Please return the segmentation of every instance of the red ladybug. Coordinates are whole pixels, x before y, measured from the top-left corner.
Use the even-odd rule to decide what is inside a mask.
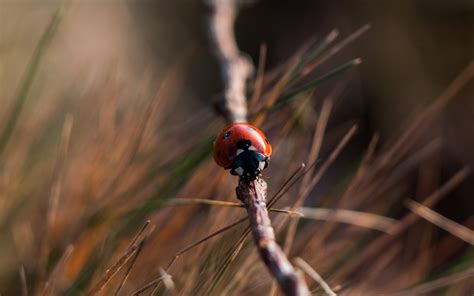
[[[271,145],[261,130],[254,126],[248,123],[238,122],[229,125],[222,130],[215,140],[213,147],[213,155],[214,159],[218,165],[226,169],[230,169],[231,174],[237,175],[246,180],[253,180],[260,176],[262,171],[267,167],[269,158],[272,152]]]

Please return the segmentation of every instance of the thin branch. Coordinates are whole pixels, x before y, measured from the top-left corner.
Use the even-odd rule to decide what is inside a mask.
[[[239,52],[234,36],[233,27],[237,11],[237,2],[232,0],[208,0],[212,10],[209,20],[209,30],[214,50],[219,60],[225,89],[225,96],[217,103],[217,108],[224,117],[228,123],[247,120],[247,111],[245,82],[253,70],[253,66],[247,57]],[[267,186],[263,180],[258,179],[250,182],[240,180],[237,190],[237,196],[244,204],[249,215],[249,220],[256,245],[265,264],[286,295],[311,295],[302,275],[298,274],[275,241],[274,233],[270,221],[266,205]],[[248,233],[247,228],[239,239],[238,248],[234,249],[219,270],[218,275],[211,285],[210,290],[214,288],[233,258],[237,255]],[[283,76],[277,84],[269,97],[266,101],[266,105],[274,103],[289,78],[289,74]],[[256,123],[263,121],[264,115],[256,118]],[[295,60],[295,66],[297,66],[299,60]]]
[[[278,282],[279,286],[285,295],[311,295],[302,275],[297,272],[291,264],[284,253],[276,242],[273,228],[272,228],[266,205],[266,194],[267,184],[261,179],[251,181],[240,180],[239,185],[236,189],[237,196],[246,206],[249,217],[250,224],[255,243],[262,259],[270,272]]]
[[[246,91],[245,86],[246,81],[253,72],[253,66],[249,58],[240,52],[236,43],[233,27],[238,10],[236,1],[230,0],[209,0],[207,1],[212,11],[209,17],[208,29],[213,49],[220,63],[221,69],[221,75],[225,90],[223,97],[220,97],[216,103],[216,107],[225,118],[228,123],[239,121],[246,121],[247,113]]]
[[[168,272],[174,263],[179,257],[181,255],[187,252],[197,246],[203,243],[209,239],[214,237],[226,231],[231,229],[235,226],[247,220],[247,218],[243,218],[231,224],[221,228],[196,242],[184,248],[175,254],[169,263],[166,269]],[[232,248],[229,252],[229,254],[224,260],[222,265],[217,272],[218,274],[223,271],[237,255],[241,248],[245,239],[250,232],[250,227],[247,227],[240,236],[236,244]],[[301,164],[289,177],[275,194],[270,201],[275,200],[280,194],[284,194],[286,188],[286,190],[294,184],[294,181],[299,179],[298,174],[300,172],[304,169],[305,165]],[[142,293],[150,288],[154,287],[161,282],[162,278],[161,276],[148,283],[134,293],[133,295],[138,295]],[[216,285],[218,281],[217,276],[210,288],[210,291]],[[181,199],[175,199],[176,203],[179,204]],[[216,200],[211,203],[217,202]]]

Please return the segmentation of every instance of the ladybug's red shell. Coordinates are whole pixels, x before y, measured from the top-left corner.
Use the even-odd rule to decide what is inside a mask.
[[[213,156],[215,161],[218,165],[227,169],[231,167],[232,163],[237,155],[237,143],[241,140],[249,140],[255,151],[267,157],[271,155],[272,151],[272,147],[261,130],[254,126],[248,123],[238,122],[229,125],[222,130],[215,140],[213,148]]]

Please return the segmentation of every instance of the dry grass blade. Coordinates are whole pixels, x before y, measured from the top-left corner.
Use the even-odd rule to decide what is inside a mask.
[[[305,172],[306,171],[303,171],[305,167],[305,165],[303,162],[290,176],[283,184],[275,194],[269,199],[268,206],[269,207],[273,206],[297,181],[302,177]],[[298,175],[301,171],[303,173],[299,175]]]
[[[422,204],[427,207],[432,207],[440,200],[465,180],[470,173],[470,167],[465,167],[453,176],[444,184],[440,188],[425,199]],[[390,230],[391,234],[399,234],[417,220],[417,216],[413,214],[408,214],[406,216],[393,226],[394,227]]]
[[[252,110],[256,105],[261,95],[264,79],[264,75],[266,59],[267,48],[266,44],[262,43],[260,47],[259,62],[258,64],[257,77],[255,81],[253,92],[252,96],[249,102],[249,105]]]
[[[314,61],[328,46],[336,40],[339,35],[339,31],[337,29],[333,29],[320,43],[314,50],[310,50],[310,51],[307,56],[305,56],[302,62],[297,68],[295,71],[295,75],[299,75],[304,76],[310,72],[308,72],[302,73],[302,69],[310,63]]]
[[[174,257],[172,263],[178,257],[184,253],[204,242],[224,232],[233,228],[241,223],[245,222],[248,218],[243,218],[231,224],[221,228],[218,230],[207,236],[188,246],[179,251]],[[169,264],[166,270],[169,271],[171,264]]]
[[[28,294],[27,282],[25,268],[22,264],[22,266],[20,266],[19,271],[21,286],[21,290],[22,296],[27,296]]]
[[[168,201],[166,204],[168,206],[189,205],[198,204],[218,206],[236,207],[242,208],[246,207],[241,203],[207,199],[202,199],[182,198],[179,198]],[[287,209],[269,208],[268,210],[272,212],[281,213],[287,214],[291,216],[301,216],[302,214],[296,211]]]
[[[304,219],[313,219],[317,220],[337,222],[378,230],[386,233],[390,233],[390,228],[391,230],[397,220],[387,217],[370,213],[349,210],[339,209],[311,208],[305,207],[295,208],[295,210],[302,213]]]
[[[144,244],[143,240],[139,245],[139,246],[126,271],[124,276],[120,282],[114,294],[114,296],[116,296],[118,295],[125,284],[127,280],[136,261],[136,260],[140,254]]]
[[[350,129],[344,136],[333,151],[325,162],[321,166],[321,167],[311,180],[311,181],[305,191],[304,191],[302,196],[307,196],[312,188],[318,183],[327,170],[336,159],[357,131],[357,125],[353,125]]]
[[[228,230],[229,230],[243,222],[247,221],[247,218],[243,218],[233,223],[219,229],[186,247],[182,249],[176,253],[168,264],[165,271],[169,272],[174,263],[181,255],[194,248],[205,242],[210,239]],[[156,289],[156,285],[160,283],[163,279],[163,276],[161,276],[144,285],[143,287],[136,291],[133,295],[138,295],[153,287]]]
[[[272,89],[267,97],[261,110],[257,114],[255,118],[252,122],[253,125],[260,126],[264,121],[266,117],[268,110],[275,104],[289,82],[291,78],[293,72],[299,64],[301,60],[302,53],[298,54],[292,59],[286,72],[279,80]]]
[[[134,295],[134,296],[142,294],[142,293],[151,288],[154,287],[164,279],[161,277],[160,277],[148,283],[144,286],[139,289],[140,290],[135,291],[132,295]]]
[[[183,254],[187,252],[197,246],[218,235],[246,221],[248,218],[243,218],[233,223],[221,228],[190,245],[184,248],[177,252],[171,260],[166,268],[166,272],[169,272],[175,261]],[[161,276],[153,280],[146,284],[141,288],[134,293],[134,295],[138,295],[142,293],[152,287],[154,287],[163,280],[163,276]]]
[[[364,249],[360,255],[352,259],[352,261],[337,272],[336,277],[341,278],[346,276],[353,275],[359,270],[360,266],[374,257],[380,254],[380,253],[396,236],[400,234],[416,221],[418,217],[414,213],[409,213],[393,225],[389,231],[390,235],[381,236]],[[461,183],[467,177],[470,172],[469,168],[465,167],[453,176],[435,192],[434,192],[423,201],[423,205],[430,207],[437,203],[441,199],[445,196]]]
[[[55,295],[54,291],[55,287],[55,284],[58,276],[64,269],[74,249],[73,245],[69,245],[66,249],[63,255],[52,272],[51,273],[42,290],[39,294],[40,295]]]
[[[332,108],[333,104],[333,100],[339,92],[340,87],[337,92],[332,94],[330,97],[324,100],[320,113],[316,126],[314,135],[313,140],[310,151],[308,156],[307,163],[314,163],[318,159],[324,136],[327,124]],[[303,179],[300,187],[298,196],[300,197],[304,188],[307,186],[311,178],[311,174],[306,174]],[[295,206],[300,206],[302,199],[300,198]]]
[[[191,49],[183,54],[183,56],[166,74],[157,91],[149,102],[144,114],[143,115],[136,128],[136,132],[130,140],[130,144],[127,151],[124,153],[114,176],[111,177],[109,183],[105,185],[101,192],[98,195],[97,200],[109,200],[106,199],[113,191],[119,183],[126,175],[130,166],[133,164],[139,151],[148,128],[151,124],[152,120],[156,118],[154,116],[163,99],[171,95],[169,94],[177,89],[177,82],[183,77],[184,67],[190,55]]]
[[[55,164],[50,192],[50,196],[48,202],[48,207],[46,221],[46,229],[40,245],[40,260],[43,270],[40,272],[44,273],[45,271],[47,258],[49,253],[50,233],[55,223],[58,209],[64,175],[63,173],[65,160],[68,153],[71,132],[73,125],[73,118],[71,114],[67,114],[63,127],[60,146],[58,156]]]
[[[449,102],[457,95],[474,76],[474,61],[471,62],[456,78],[436,100],[419,115],[417,115],[404,132],[397,140],[387,151],[381,161],[382,165],[400,158],[404,156],[404,151],[408,149],[411,145],[407,144],[413,139],[418,137],[423,130],[427,128],[434,118],[442,109],[446,107]]]
[[[332,98],[324,100],[315,130],[313,140],[310,151],[308,157],[308,163],[314,163],[318,158],[319,154],[322,144],[327,123],[328,122],[332,107]],[[292,246],[298,223],[297,219],[290,222],[288,229],[286,238],[283,250],[288,254]],[[311,179],[312,174],[306,174],[303,178],[302,182],[300,186],[297,200],[295,203],[295,207],[300,207],[305,197],[302,195],[304,190],[308,185]]]
[[[408,290],[392,294],[389,296],[401,296],[422,295],[427,294],[460,281],[471,278],[474,278],[474,267],[469,268],[469,269],[446,276],[424,284],[422,284]]]
[[[301,258],[298,257],[294,259],[295,264],[299,267],[306,273],[314,280],[317,282],[327,295],[332,296],[336,296],[337,294],[333,292],[329,286],[319,274],[306,262]]]
[[[209,288],[207,293],[210,294],[219,281],[225,271],[230,264],[236,257],[241,249],[245,240],[250,232],[250,227],[247,227],[239,237],[238,241],[231,249],[228,256],[224,260],[222,264],[219,268],[214,279],[211,284]],[[169,272],[170,269],[179,256],[211,238],[219,234],[231,229],[235,226],[246,221],[248,218],[243,218],[216,231],[194,243],[188,246],[177,252],[168,265],[166,269]],[[300,171],[304,168],[304,164],[296,169],[284,183],[276,193],[272,199],[275,199],[295,178]],[[148,289],[155,286],[162,281],[162,276],[148,283],[144,286],[135,292],[134,295],[138,295],[142,293]],[[221,203],[216,201],[211,201],[212,204]],[[180,203],[179,199],[176,199],[174,202]],[[228,202],[223,202],[226,204]]]
[[[228,254],[218,269],[206,293],[209,296],[213,291],[222,278],[225,272],[230,265],[237,256],[242,248],[244,243],[246,239],[250,233],[250,226],[247,226],[242,233],[234,246],[229,250]],[[247,220],[247,218],[244,219]]]
[[[225,201],[211,199],[189,198],[176,198],[170,200],[166,202],[166,206],[170,206],[189,205],[201,204],[206,205],[221,206],[238,207],[243,207],[242,203]]]
[[[448,232],[457,237],[474,246],[474,231],[460,224],[445,217],[425,206],[415,201],[409,199],[405,201],[405,206],[417,215]]]
[[[106,272],[100,280],[93,287],[93,288],[86,294],[90,296],[99,294],[108,283],[134,255],[139,250],[141,249],[144,242],[146,238],[146,236],[141,239],[139,239],[150,223],[148,219],[139,231],[135,236],[125,252]]]

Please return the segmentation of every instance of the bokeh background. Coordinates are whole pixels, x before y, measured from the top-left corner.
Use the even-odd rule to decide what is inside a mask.
[[[206,15],[210,12],[201,1],[120,1],[58,1],[0,0],[0,294],[18,295],[27,288],[29,294],[80,295],[90,291],[126,251],[135,234],[149,218],[148,236],[119,295],[129,295],[156,277],[180,249],[245,215],[241,209],[200,205],[166,206],[170,199],[199,198],[234,201],[236,179],[216,166],[209,157],[213,137],[226,123],[213,109],[213,100],[222,90],[218,66],[207,41]],[[368,23],[372,27],[304,77],[298,77],[285,91],[321,76],[353,58],[362,58],[363,63],[319,84],[310,95],[299,93],[285,108],[272,109],[261,126],[276,149],[265,175],[271,197],[302,162],[307,162],[316,125],[329,95],[332,99],[332,108],[319,156],[321,164],[327,160],[339,141],[354,123],[359,127],[356,134],[308,195],[305,206],[349,209],[378,214],[401,221],[409,214],[418,219],[396,235],[348,224],[302,219],[289,257],[301,256],[343,295],[377,295],[406,291],[410,295],[423,294],[412,288],[472,268],[474,259],[472,245],[409,212],[404,202],[408,198],[422,202],[463,168],[474,165],[474,83],[470,82],[443,107],[432,111],[438,97],[474,58],[474,2],[467,0],[445,1],[282,1],[246,1],[235,24],[238,47],[258,65],[262,42],[267,46],[265,70],[277,78],[269,80],[257,102],[251,103],[249,112],[256,111],[288,68],[288,64],[306,44],[317,44],[335,28],[340,36],[327,50]],[[239,295],[268,293],[273,283],[248,238],[238,256],[224,272],[219,273],[229,251],[236,243],[244,226],[240,226],[181,256],[169,271],[179,295],[217,294]],[[468,174],[431,207],[436,212],[470,229],[474,229],[474,178]],[[472,295],[474,289],[472,271],[471,275],[424,294],[432,295]],[[306,184],[298,182],[277,205],[281,208],[291,206]],[[288,216],[273,215],[279,241],[283,243],[287,234]],[[125,265],[102,290],[103,295],[113,295],[129,265]],[[397,150],[389,152],[417,120],[424,122]],[[372,157],[363,158],[375,134],[379,138]],[[168,285],[159,286],[156,293],[167,293]],[[317,175],[320,166],[308,173]]]

